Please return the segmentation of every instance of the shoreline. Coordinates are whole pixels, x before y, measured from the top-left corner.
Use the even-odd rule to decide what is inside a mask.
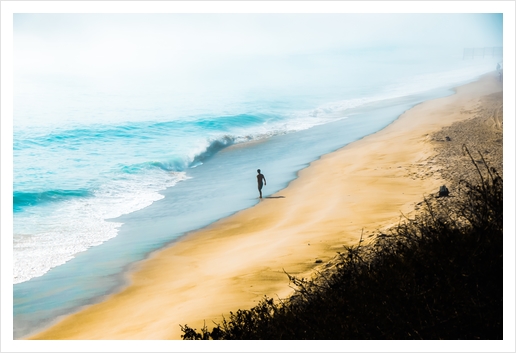
[[[501,90],[501,85],[495,74],[487,74],[477,81],[457,88],[454,95],[423,102],[405,112],[386,128],[320,158],[298,173],[298,177],[284,189],[254,206],[186,235],[171,246],[156,251],[145,260],[137,264],[129,274],[130,284],[119,292],[111,295],[101,302],[87,307],[34,335],[28,339],[180,339],[180,324],[196,328],[202,327],[205,321],[210,328],[212,321],[218,322],[231,311],[251,308],[264,296],[284,298],[291,293],[286,272],[297,277],[308,277],[318,268],[327,264],[343,246],[357,244],[363,234],[364,238],[376,231],[397,223],[402,213],[410,214],[426,194],[436,192],[443,181],[437,174],[426,176],[420,172],[433,167],[426,162],[433,152],[429,135],[446,126],[474,116],[473,108],[481,97]]]

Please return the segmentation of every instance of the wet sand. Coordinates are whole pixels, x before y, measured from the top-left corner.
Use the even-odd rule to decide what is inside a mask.
[[[437,192],[439,187],[445,182],[432,161],[435,152],[432,134],[455,122],[473,118],[481,105],[483,97],[503,89],[494,72],[483,77],[478,81],[458,88],[454,95],[424,102],[407,111],[388,127],[321,158],[299,173],[299,177],[278,193],[262,200],[259,204],[190,234],[166,248],[155,252],[146,260],[136,265],[130,275],[131,284],[119,293],[109,296],[102,302],[85,308],[30,338],[35,339],[133,339],[180,339],[180,324],[200,329],[205,322],[208,327],[213,326],[212,321],[219,322],[232,311],[251,308],[265,295],[274,298],[284,298],[292,292],[285,272],[300,277],[310,277],[317,269],[325,266],[345,245],[357,245],[361,237],[367,240],[370,234],[399,222],[401,216],[410,214],[425,195]]]

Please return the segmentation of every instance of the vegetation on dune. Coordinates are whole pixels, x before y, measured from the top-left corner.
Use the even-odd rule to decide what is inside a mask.
[[[312,339],[371,339],[375,340],[394,339],[503,339],[503,180],[494,168],[489,168],[486,162],[478,163],[464,146],[464,151],[470,158],[480,179],[479,183],[461,180],[459,190],[450,197],[442,198],[430,197],[424,201],[426,206],[414,219],[408,219],[384,234],[378,234],[372,244],[349,247],[339,255],[334,268],[320,273],[313,281],[288,276],[296,292],[289,298],[277,301],[267,297],[250,310],[238,310],[211,329],[204,327],[199,331],[186,325],[181,327],[184,340],[215,339]]]

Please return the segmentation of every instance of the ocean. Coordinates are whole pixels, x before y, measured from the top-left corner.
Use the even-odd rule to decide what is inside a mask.
[[[167,80],[136,80],[130,84],[115,82],[104,77],[90,77],[86,80],[67,77],[15,75],[13,134],[13,228],[14,338],[20,338],[123,287],[130,267],[154,251],[175,242],[185,234],[259,203],[255,170],[261,169],[267,180],[263,197],[278,193],[296,178],[298,172],[323,155],[382,129],[408,109],[423,101],[452,94],[452,88],[470,82],[495,69],[497,61],[493,58],[463,59],[461,51],[445,58],[428,56],[398,56],[390,52],[375,57],[366,52],[338,53],[319,61],[310,60],[280,63],[281,80],[258,80],[243,75],[223,81],[206,78],[206,82],[186,87]]]

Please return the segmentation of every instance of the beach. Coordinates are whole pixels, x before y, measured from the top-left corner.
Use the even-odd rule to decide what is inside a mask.
[[[459,87],[453,95],[428,101],[414,106],[385,128],[324,156],[302,169],[288,187],[262,200],[256,205],[188,234],[135,265],[128,274],[130,284],[99,303],[88,306],[76,313],[65,317],[49,328],[28,338],[33,339],[76,339],[83,340],[106,339],[181,339],[181,324],[200,329],[205,324],[210,327],[239,309],[250,309],[264,297],[284,298],[292,293],[287,274],[310,279],[318,271],[331,265],[331,260],[346,247],[369,241],[372,235],[396,224],[404,217],[409,217],[426,195],[438,193],[439,185],[448,184],[447,174],[441,173],[443,161],[435,160],[437,142],[432,135],[454,123],[474,118],[479,114],[489,114],[488,109],[481,110],[486,97],[501,91],[502,85],[495,72],[481,77],[478,81]],[[493,124],[500,125],[495,113]]]

